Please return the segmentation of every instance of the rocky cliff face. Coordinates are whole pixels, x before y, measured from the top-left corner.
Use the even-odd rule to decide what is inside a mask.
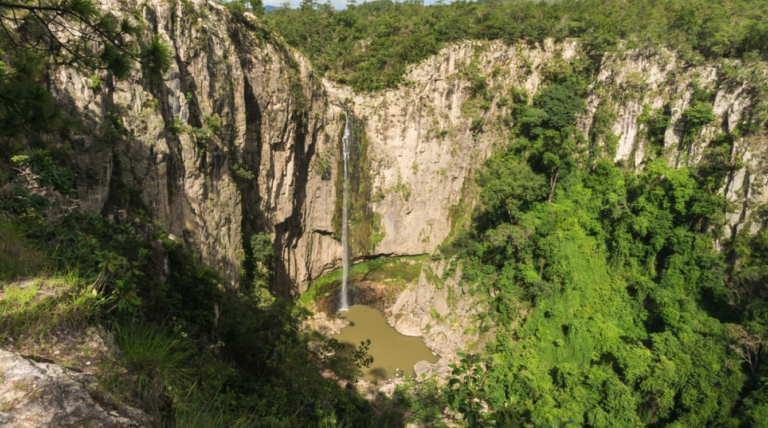
[[[618,137],[614,160],[624,162],[628,167],[643,168],[652,149],[648,120],[643,120],[643,112],[652,109],[667,116],[669,122],[661,138],[665,156],[673,166],[693,166],[702,161],[705,147],[719,135],[727,133],[734,137],[733,148],[728,155],[728,161],[736,167],[728,176],[722,191],[731,203],[726,215],[729,230],[725,237],[730,238],[745,226],[754,234],[760,225],[750,216],[758,206],[766,202],[766,165],[765,152],[768,142],[765,128],[761,128],[745,136],[741,135],[739,127],[765,122],[768,111],[768,95],[765,90],[768,79],[768,64],[762,63],[747,67],[736,61],[724,61],[693,66],[687,65],[672,53],[663,51],[655,53],[632,51],[610,56],[604,61],[588,100],[586,114],[582,117],[581,126],[586,136],[594,132],[595,114],[602,103],[615,111],[615,119],[611,125],[611,132]],[[684,141],[687,125],[683,113],[695,103],[696,94],[706,93],[712,104],[715,120],[703,126],[691,143]]]
[[[261,32],[244,18],[234,18],[221,6],[210,2],[104,2],[102,8],[133,16],[143,27],[156,29],[172,48],[174,61],[169,72],[161,80],[137,68],[129,79],[117,82],[104,75],[101,90],[94,90],[91,77],[65,68],[54,71],[50,88],[65,109],[79,113],[87,126],[69,139],[79,174],[77,183],[82,207],[120,218],[121,212],[110,212],[109,198],[119,189],[137,190],[153,219],[192,249],[199,251],[204,262],[221,268],[233,286],[237,283],[243,251],[240,237],[264,230],[272,234],[283,263],[278,271],[278,289],[287,293],[295,282],[305,278],[305,225],[311,211],[307,205],[308,169],[328,115],[322,88],[306,61],[279,43],[269,43],[270,33]],[[323,193],[322,184],[311,187]],[[310,207],[322,212],[323,206]]]
[[[278,258],[274,289],[284,295],[304,292],[313,279],[340,265],[342,247],[334,237],[338,174],[338,141],[343,126],[341,101],[363,122],[367,143],[369,204],[379,235],[369,256],[431,253],[455,227],[468,219],[473,202],[472,172],[497,148],[508,142],[509,106],[505,101],[514,86],[534,95],[546,75],[570,68],[582,54],[576,42],[536,45],[468,42],[452,46],[409,70],[405,86],[375,94],[358,94],[316,76],[307,60],[265,30],[254,16],[232,17],[222,6],[200,0],[129,2],[104,1],[103,7],[134,16],[146,28],[156,29],[171,46],[175,61],[162,80],[139,69],[126,81],[114,81],[103,75],[102,89],[95,90],[90,77],[65,68],[54,71],[49,85],[61,104],[82,117],[87,126],[68,137],[78,171],[78,189],[83,207],[121,218],[109,200],[118,192],[136,188],[152,217],[210,264],[222,268],[232,286],[237,284],[243,253],[242,238],[261,231],[271,233]],[[630,51],[603,59],[578,125],[587,139],[630,167],[641,168],[652,144],[643,107],[667,111],[670,123],[662,138],[669,161],[681,165],[698,162],[704,143],[719,132],[732,131],[740,121],[764,109],[765,66],[747,70],[726,62],[688,66],[668,52],[654,53]],[[763,200],[765,135],[763,131],[737,139],[731,159],[744,161],[723,190],[736,208],[728,215],[733,231],[750,222],[749,213]],[[697,90],[711,91],[717,120],[704,128],[694,144],[680,150],[684,126],[683,113]],[[469,83],[483,77],[490,96],[480,97]]]

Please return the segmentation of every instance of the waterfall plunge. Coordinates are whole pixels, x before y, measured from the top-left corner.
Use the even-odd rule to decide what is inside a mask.
[[[354,137],[354,116],[344,107],[346,115],[344,133],[342,137],[343,149],[343,182],[342,231],[342,260],[343,264],[342,271],[342,286],[340,300],[340,311],[346,311],[349,309],[348,298],[348,287],[349,265],[350,254],[349,241],[348,209],[349,201],[349,166],[350,158]]]

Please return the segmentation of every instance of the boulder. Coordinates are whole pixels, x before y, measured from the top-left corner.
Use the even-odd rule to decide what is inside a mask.
[[[306,324],[311,328],[326,336],[334,335],[340,333],[342,328],[343,328],[350,324],[347,320],[339,318],[330,318],[323,312],[317,312]]]
[[[433,367],[430,363],[424,360],[417,362],[414,366],[414,372],[416,381],[419,382],[424,380],[430,376]]]
[[[421,330],[417,320],[410,317],[403,317],[396,322],[394,326],[397,331],[402,334],[408,336],[421,336]]]
[[[431,317],[429,313],[423,313],[420,320],[420,324],[419,325],[421,330],[424,330],[430,322],[431,321]]]
[[[429,303],[431,296],[431,290],[429,286],[425,286],[423,287],[419,287],[416,291],[417,296],[416,301],[416,305],[419,306]]]
[[[106,391],[99,386],[92,375],[75,372],[52,363],[37,363],[12,352],[0,350],[0,426],[9,428],[28,427],[58,428],[87,426],[97,428],[136,428],[154,426],[153,419],[143,412],[120,403]]]
[[[409,300],[411,294],[410,289],[406,289],[399,297],[396,302],[391,311],[392,315],[397,315],[403,307]]]
[[[442,317],[445,317],[449,312],[449,308],[445,299],[441,296],[439,296],[436,300],[433,307],[438,314]]]

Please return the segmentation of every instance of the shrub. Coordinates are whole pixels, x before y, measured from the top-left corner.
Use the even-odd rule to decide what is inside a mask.
[[[115,326],[117,343],[123,354],[123,362],[128,372],[129,379],[123,379],[124,384],[133,388],[133,392],[138,400],[147,407],[158,407],[160,399],[163,395],[173,396],[190,378],[190,366],[189,362],[193,349],[185,339],[173,333],[146,322],[132,322]]]
[[[545,112],[547,116],[546,122],[551,129],[561,130],[569,126],[575,122],[575,116],[583,110],[583,100],[571,91],[560,85],[551,85],[544,89],[536,99],[534,105]]]
[[[33,249],[25,237],[18,231],[17,227],[13,225],[9,222],[0,220],[0,281],[13,279],[36,274],[44,267],[44,262],[43,255],[38,251]]]
[[[14,156],[12,160],[14,164],[21,168],[29,167],[31,171],[38,175],[36,179],[42,186],[52,186],[56,190],[63,194],[75,197],[76,193],[74,186],[75,174],[70,169],[56,165],[51,157],[49,152],[45,150],[36,150],[26,154]]]

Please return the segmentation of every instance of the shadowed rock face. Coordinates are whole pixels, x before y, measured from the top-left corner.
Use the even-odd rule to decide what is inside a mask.
[[[37,363],[10,352],[0,350],[0,426],[11,428],[32,426],[50,428],[81,427],[85,426],[101,428],[136,428],[153,426],[153,419],[141,411],[119,403],[110,395],[99,387],[93,376],[74,372],[55,364]]]
[[[431,253],[458,224],[468,221],[475,198],[471,175],[492,152],[509,142],[509,105],[498,102],[514,87],[535,95],[546,73],[583,54],[577,42],[505,45],[499,42],[467,42],[443,48],[436,56],[412,67],[405,78],[411,84],[373,94],[360,94],[317,77],[308,61],[274,36],[265,37],[255,16],[251,25],[232,19],[222,6],[200,0],[188,2],[102,0],[104,9],[140,17],[163,36],[173,50],[174,62],[162,81],[137,68],[131,77],[121,82],[102,75],[102,90],[92,90],[89,76],[62,67],[51,74],[50,88],[63,109],[78,114],[87,126],[70,140],[82,207],[109,215],[110,184],[118,180],[141,191],[141,198],[152,212],[152,218],[201,255],[203,261],[222,270],[231,286],[237,286],[243,253],[242,238],[257,232],[271,233],[277,258],[274,291],[287,296],[305,291],[312,280],[341,265],[341,246],[334,236],[338,141],[342,125],[341,108],[331,101],[342,100],[363,122],[368,144],[370,207],[383,235],[369,256]],[[681,141],[682,113],[690,104],[695,85],[714,93],[715,122],[702,130],[702,144],[671,153],[669,161],[681,166],[699,161],[704,142],[722,130],[730,130],[755,107],[754,84],[721,76],[719,63],[687,67],[670,52],[652,53],[629,51],[603,58],[577,125],[596,145],[605,145],[605,136],[595,135],[596,115],[601,105],[616,113],[608,127],[617,138],[614,158],[641,169],[649,146],[639,119],[645,103],[653,108],[668,107],[672,123],[663,139],[666,147],[676,146]],[[736,202],[737,211],[727,214],[734,230],[749,223],[750,214],[763,199],[765,138],[752,136],[735,142],[734,160],[743,160],[745,166],[730,177],[723,192]],[[483,110],[474,104],[463,72],[470,63],[486,78],[494,100]],[[201,143],[192,130],[209,125],[215,114],[222,123],[220,131]],[[117,141],[105,141],[111,117],[119,117],[125,130]],[[469,129],[476,120],[482,121],[482,132]],[[330,178],[322,173],[324,159],[331,169]]]

